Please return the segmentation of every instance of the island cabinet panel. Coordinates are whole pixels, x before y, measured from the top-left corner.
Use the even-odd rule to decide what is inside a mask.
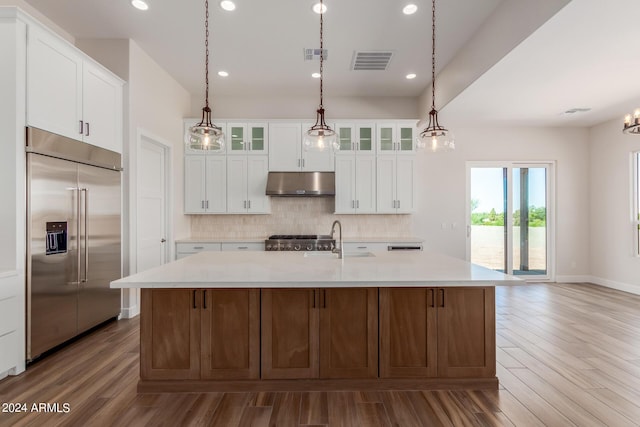
[[[143,289],[141,307],[141,379],[146,380],[248,379],[259,379],[259,357],[260,335],[259,331],[260,289]]]
[[[378,353],[377,349],[378,321],[378,293],[376,288],[344,288],[339,289],[262,289],[262,379],[349,378],[376,378],[378,374]]]
[[[476,287],[474,288],[450,288],[438,289],[437,305],[438,315],[438,373],[439,377],[456,378],[481,378],[494,377],[496,373],[495,332],[495,287]]]
[[[436,377],[438,373],[437,368],[437,313],[435,305],[435,288],[381,288],[380,293],[380,377],[385,378],[403,378]]]
[[[203,290],[203,304],[201,312],[201,378],[206,379],[259,379],[260,370],[259,356],[260,352],[260,291],[256,289],[236,289],[232,290]]]
[[[426,377],[449,378],[495,378],[496,367],[495,350],[495,292],[493,287],[451,287],[447,288],[380,288],[380,376],[384,378],[411,378]]]
[[[318,359],[319,337],[318,333],[319,315],[317,305],[318,300],[317,289],[262,289],[262,379],[268,379],[317,378],[319,373]]]
[[[320,378],[376,378],[378,374],[378,290],[373,288],[361,288],[339,289],[332,288],[320,290],[322,306],[320,310]]]
[[[142,289],[140,337],[141,335],[141,379],[200,379],[200,313],[195,300],[195,291],[184,289],[177,290],[169,289]]]

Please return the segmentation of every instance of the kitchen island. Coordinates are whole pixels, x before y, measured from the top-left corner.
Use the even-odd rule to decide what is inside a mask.
[[[495,353],[495,285],[519,283],[518,279],[453,258],[428,251],[347,254],[343,260],[328,252],[203,252],[111,283],[115,288],[142,288],[141,317],[140,392],[180,391],[315,390],[473,388],[497,388]]]

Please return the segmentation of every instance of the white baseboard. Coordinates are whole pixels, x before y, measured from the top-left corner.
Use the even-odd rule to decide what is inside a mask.
[[[638,295],[640,295],[640,286],[630,284],[621,282],[614,281],[593,276],[591,276],[589,282],[602,286],[622,291]]]
[[[119,319],[130,319],[139,315],[140,313],[139,305],[134,305],[136,306],[128,307],[124,307],[121,309],[121,313],[119,317]]]
[[[556,282],[561,283],[588,283],[593,281],[592,277],[588,275],[558,275],[555,280]]]

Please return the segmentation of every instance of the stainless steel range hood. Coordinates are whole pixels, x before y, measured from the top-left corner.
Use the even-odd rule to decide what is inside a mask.
[[[266,195],[275,196],[307,196],[335,196],[335,176],[334,172],[269,172],[266,190]]]

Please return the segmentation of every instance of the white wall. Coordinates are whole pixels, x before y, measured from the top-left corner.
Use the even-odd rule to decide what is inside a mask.
[[[293,96],[265,97],[217,97],[215,93],[211,96],[210,104],[214,118],[278,119],[298,119],[315,121],[318,104],[318,99],[314,96],[297,97]],[[339,118],[350,119],[413,119],[417,117],[418,109],[417,98],[413,97],[325,97],[324,104],[327,123]],[[202,108],[204,104],[204,92],[201,97],[195,93],[192,99],[191,112],[191,117],[200,117]]]
[[[128,128],[128,149],[125,154],[125,185],[127,189],[124,211],[130,215],[126,220],[128,227],[125,235],[129,235],[128,261],[125,265],[125,275],[136,273],[136,237],[137,184],[135,179],[137,170],[139,135],[141,131],[173,144],[171,151],[172,158],[170,168],[173,176],[170,200],[173,209],[172,218],[168,218],[173,228],[173,237],[178,238],[188,237],[190,233],[190,221],[182,212],[183,188],[183,144],[182,119],[190,114],[190,94],[139,47],[134,41],[130,41],[129,47]],[[131,290],[125,292],[123,315],[129,317],[139,313],[139,292]],[[172,236],[167,236],[170,242]]]
[[[417,204],[417,214],[413,215],[413,234],[425,238],[425,246],[460,258],[466,258],[466,162],[489,160],[520,161],[556,161],[556,232],[557,262],[556,271],[558,280],[579,280],[589,275],[589,219],[588,186],[589,178],[588,131],[583,129],[527,128],[468,128],[457,126],[455,122],[448,122],[456,137],[456,151],[448,153],[428,154],[424,152],[418,155]],[[446,229],[442,230],[442,223],[447,224]],[[450,228],[455,222],[456,228]]]
[[[589,146],[591,151],[590,172],[590,208],[591,224],[589,230],[591,241],[590,261],[592,281],[599,284],[640,294],[640,257],[633,256],[632,215],[631,152],[640,150],[640,136],[626,135],[621,132],[622,121],[622,117],[591,128],[589,135]]]

